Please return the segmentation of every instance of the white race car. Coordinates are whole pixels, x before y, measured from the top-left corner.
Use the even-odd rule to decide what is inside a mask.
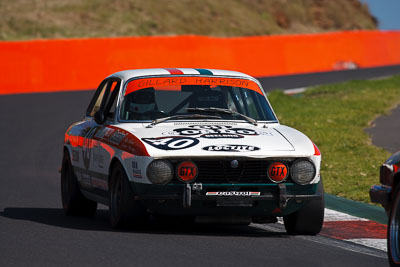
[[[121,71],[111,75],[101,82],[88,107],[85,119],[70,126],[65,135],[64,151],[61,173],[61,188],[63,208],[67,215],[95,215],[98,202],[109,206],[111,226],[117,228],[144,223],[148,215],[195,219],[200,222],[244,223],[257,222],[261,223],[276,222],[276,217],[282,217],[288,234],[318,234],[322,228],[324,209],[323,189],[320,174],[321,155],[318,149],[308,137],[293,128],[280,125],[258,81],[243,73],[221,70],[180,68],[176,69],[150,69]]]

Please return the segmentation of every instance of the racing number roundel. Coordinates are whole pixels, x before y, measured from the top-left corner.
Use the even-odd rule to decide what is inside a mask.
[[[275,162],[271,164],[268,169],[268,176],[270,179],[271,180],[276,183],[279,183],[283,181],[287,178],[288,174],[288,169],[287,165],[281,162]]]
[[[179,179],[183,182],[187,183],[193,181],[197,178],[198,172],[198,168],[196,164],[194,162],[190,161],[186,161],[179,163],[179,165],[177,167],[177,175]]]

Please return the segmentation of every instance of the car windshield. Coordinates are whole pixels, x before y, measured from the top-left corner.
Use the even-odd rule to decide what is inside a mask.
[[[120,111],[120,119],[124,121],[143,121],[155,120],[168,117],[179,118],[189,118],[193,115],[201,114],[203,116],[193,116],[193,118],[210,118],[219,118],[225,120],[246,120],[253,119],[259,121],[276,121],[276,118],[260,88],[256,83],[250,80],[229,78],[189,77],[168,77],[137,79],[129,81],[126,87],[123,100]]]

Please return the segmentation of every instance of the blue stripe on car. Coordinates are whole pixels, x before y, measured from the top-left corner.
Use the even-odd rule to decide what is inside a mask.
[[[197,71],[202,75],[213,75],[213,74],[210,70],[206,69],[194,69]]]

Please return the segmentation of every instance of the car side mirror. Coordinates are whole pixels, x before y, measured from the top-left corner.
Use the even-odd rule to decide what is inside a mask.
[[[105,117],[103,112],[101,111],[97,111],[94,115],[94,121],[98,124],[103,124],[105,120]]]

